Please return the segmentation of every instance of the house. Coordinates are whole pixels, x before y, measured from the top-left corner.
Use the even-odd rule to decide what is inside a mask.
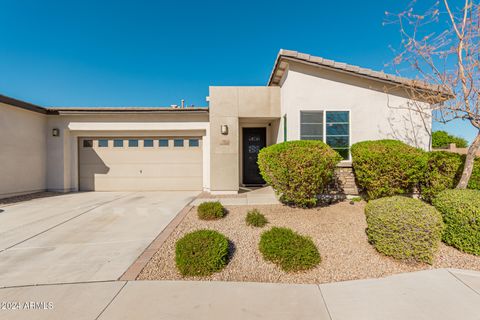
[[[443,93],[437,87],[390,75],[293,51],[280,50],[267,85],[255,87],[209,87],[208,107],[143,108],[139,107],[85,107],[45,108],[4,96],[0,96],[0,198],[45,190],[66,192],[70,191],[203,190],[218,194],[236,194],[241,186],[263,184],[256,161],[258,152],[263,147],[288,140],[309,139],[323,140],[344,157],[339,170],[345,193],[355,193],[350,162],[349,146],[359,141],[389,138],[398,139],[429,151],[431,127],[430,103],[439,102],[426,99],[411,99],[409,92],[413,89],[443,97]],[[411,104],[422,107],[423,113],[412,111]]]

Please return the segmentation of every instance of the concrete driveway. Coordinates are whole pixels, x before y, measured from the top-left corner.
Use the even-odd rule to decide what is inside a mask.
[[[159,233],[163,230],[182,208],[196,196],[197,192],[91,192],[69,194],[33,200],[1,207],[0,208],[0,242],[0,287],[41,284],[114,280],[118,279]]]

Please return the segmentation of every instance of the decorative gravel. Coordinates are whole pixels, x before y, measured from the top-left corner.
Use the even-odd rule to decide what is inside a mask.
[[[467,254],[442,244],[433,265],[401,262],[379,254],[367,241],[365,230],[366,226],[363,202],[352,205],[347,202],[342,202],[330,206],[312,209],[298,209],[280,205],[266,206],[227,206],[229,212],[225,218],[214,221],[200,221],[196,215],[196,208],[191,209],[185,218],[173,232],[139,275],[137,279],[150,280],[205,280],[294,283],[322,283],[358,279],[382,277],[397,273],[437,268],[455,268],[480,270],[480,257]],[[186,233],[203,228],[216,230],[227,236],[234,244],[233,255],[228,265],[220,272],[207,277],[182,277],[175,265],[175,241]],[[258,249],[260,234],[273,226],[288,227],[304,235],[310,236],[320,251],[322,262],[315,268],[308,271],[287,274],[274,264],[264,261]],[[245,226],[245,216],[248,210],[256,208],[265,215],[269,222],[263,229]]]

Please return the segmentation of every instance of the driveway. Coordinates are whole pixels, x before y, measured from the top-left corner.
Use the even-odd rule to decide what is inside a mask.
[[[119,278],[151,242],[168,224],[184,206],[197,196],[197,192],[90,192],[69,194],[33,200],[1,207],[0,210],[0,238],[0,287],[40,284],[114,280]]]

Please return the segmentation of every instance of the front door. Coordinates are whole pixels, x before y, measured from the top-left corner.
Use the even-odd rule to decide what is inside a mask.
[[[260,150],[266,146],[266,128],[243,128],[243,184],[247,185],[264,184],[265,182],[261,176],[259,170],[257,162],[258,158],[258,154]]]

